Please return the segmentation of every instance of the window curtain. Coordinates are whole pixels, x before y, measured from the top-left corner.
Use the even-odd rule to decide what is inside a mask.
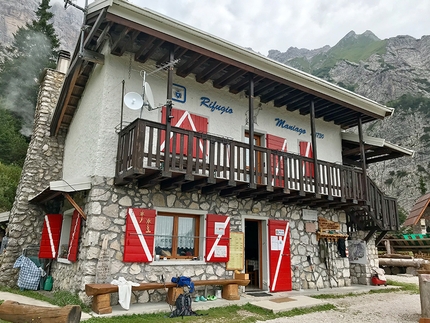
[[[171,248],[172,246],[173,221],[173,217],[171,216],[157,216],[156,223],[156,228],[155,247],[166,248]]]
[[[194,241],[195,223],[195,219],[193,218],[186,218],[180,217],[178,220],[178,248],[186,248],[190,249],[194,248]]]

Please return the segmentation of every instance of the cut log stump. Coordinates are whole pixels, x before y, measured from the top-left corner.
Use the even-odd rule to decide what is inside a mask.
[[[14,323],[23,323],[27,322],[38,323],[79,323],[81,318],[81,308],[77,305],[69,305],[62,307],[46,307],[23,304],[14,301],[6,300],[0,306],[0,319]]]

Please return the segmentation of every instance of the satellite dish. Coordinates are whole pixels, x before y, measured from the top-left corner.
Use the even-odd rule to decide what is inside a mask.
[[[145,104],[147,107],[150,112],[155,106],[153,94],[150,86],[149,83],[145,82],[144,85],[144,94]]]
[[[124,102],[126,106],[130,109],[135,110],[141,109],[141,108],[143,105],[143,100],[140,94],[139,94],[135,92],[128,92],[124,97]]]

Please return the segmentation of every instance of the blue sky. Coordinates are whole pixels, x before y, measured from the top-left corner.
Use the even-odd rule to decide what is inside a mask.
[[[280,0],[128,0],[134,5],[148,8],[214,35],[245,47],[249,47],[267,56],[269,49],[276,49],[284,52],[290,47],[314,49],[327,45],[333,46],[344,36],[353,29],[358,35],[370,29],[380,39],[390,38],[399,35],[409,35],[419,39],[422,35],[430,35],[430,0]],[[73,0],[83,7],[85,0]],[[89,4],[95,0],[88,0]]]

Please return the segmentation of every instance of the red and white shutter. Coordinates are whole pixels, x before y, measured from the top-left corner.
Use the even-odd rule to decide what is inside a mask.
[[[155,210],[135,208],[129,208],[127,212],[126,223],[126,231],[123,261],[126,262],[149,262],[153,261],[154,240],[155,222],[156,212]]]
[[[300,155],[305,157],[312,158],[313,158],[313,153],[312,146],[310,142],[301,141],[299,142],[300,150]],[[310,162],[306,161],[303,165],[303,172],[304,176],[310,177],[314,178],[314,164]]]
[[[62,214],[46,214],[45,217],[43,226],[39,252],[39,259],[54,259],[58,258],[59,243],[60,239],[63,218]]]
[[[272,185],[279,187],[284,187],[284,179],[283,181],[284,173],[284,166],[283,157],[272,155],[271,160],[270,171],[272,175]],[[266,144],[267,148],[274,150],[279,150],[285,152],[287,151],[287,140],[284,138],[269,134],[267,134],[266,139]]]
[[[71,224],[68,250],[67,259],[72,262],[74,262],[77,260],[78,246],[80,234],[81,224],[81,217],[76,209],[73,213]]]
[[[207,133],[208,124],[208,120],[207,118],[190,113],[188,111],[177,109],[172,108],[171,117],[172,115],[172,126],[184,129],[202,133]],[[193,147],[189,148],[188,145],[188,138],[184,136],[183,139],[183,150],[181,150],[180,142],[181,138],[180,135],[175,135],[175,139],[173,133],[170,133],[170,147],[173,147],[173,140],[177,141],[176,142],[176,154],[182,154],[187,155],[190,148],[192,150],[192,157],[195,158],[197,157],[197,150],[198,152],[199,158],[203,158],[204,144],[202,140],[197,141],[194,137],[193,143]],[[165,143],[165,135],[166,134],[162,133],[161,142],[161,151],[164,151]],[[167,108],[163,107],[162,112],[162,122],[164,123],[166,116],[166,109]]]
[[[270,283],[270,292],[287,291],[291,291],[292,287],[291,270],[290,245],[289,222],[281,220],[268,220],[269,234],[269,261]]]
[[[228,262],[229,258],[230,238],[230,217],[223,215],[211,214],[206,215],[206,249],[205,258],[207,262]]]

